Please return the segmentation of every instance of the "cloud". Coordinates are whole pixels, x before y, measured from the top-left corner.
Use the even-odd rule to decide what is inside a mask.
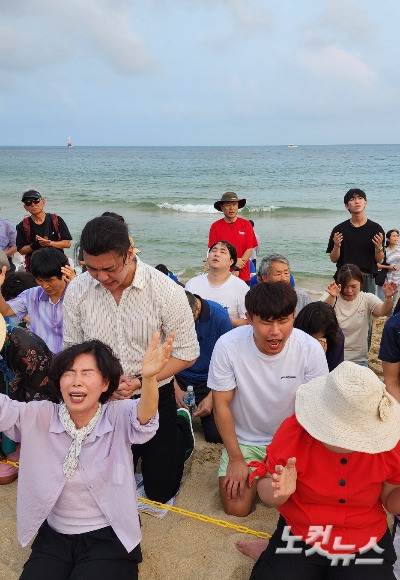
[[[325,29],[331,29],[332,33],[336,35],[338,34],[342,37],[344,41],[351,42],[366,43],[372,38],[374,27],[373,22],[369,21],[364,10],[359,6],[350,0],[329,0],[325,10],[317,20],[317,25]]]
[[[310,45],[320,46],[329,45],[335,42],[348,45],[367,45],[373,38],[376,25],[368,19],[365,11],[351,0],[328,0],[326,6],[320,14],[304,28],[306,41]]]
[[[299,56],[299,61],[302,66],[314,75],[336,79],[341,78],[366,87],[371,87],[376,83],[377,77],[377,73],[371,68],[366,65],[359,54],[352,54],[347,52],[336,43],[326,47],[319,51],[300,51]]]
[[[19,72],[38,70],[63,63],[67,63],[78,57],[80,61],[99,61],[114,71],[124,75],[134,75],[152,72],[156,69],[157,63],[145,41],[131,28],[134,17],[133,4],[128,0],[71,0],[67,2],[54,2],[54,0],[22,0],[17,3],[4,0],[5,4],[5,11],[2,4],[2,20],[0,26],[0,70]],[[11,4],[18,4],[17,11]]]
[[[226,6],[231,13],[234,23],[234,27],[237,31],[246,32],[253,32],[266,30],[270,30],[271,26],[271,19],[269,13],[264,8],[262,3],[246,0],[222,0],[222,4]]]

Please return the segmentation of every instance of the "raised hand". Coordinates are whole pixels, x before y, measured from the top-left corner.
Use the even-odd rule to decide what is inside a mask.
[[[339,295],[341,288],[341,284],[337,285],[335,281],[334,281],[330,283],[326,290],[327,293],[331,295],[329,296],[335,297]]]
[[[74,269],[69,266],[63,266],[65,267],[61,267],[62,279],[68,284],[76,277],[76,273],[75,273]]]
[[[343,242],[343,234],[342,234],[339,232],[335,232],[334,236],[333,237],[333,241],[335,246],[340,247],[342,242]]]
[[[389,298],[393,296],[397,293],[398,289],[398,287],[397,283],[393,281],[389,282],[385,281],[382,287],[382,290],[386,298]]]
[[[373,244],[375,245],[376,249],[381,249],[383,246],[383,237],[382,233],[379,233],[375,235],[374,236],[372,239]]]
[[[278,465],[275,466],[275,473],[272,474],[272,478],[271,487],[276,490],[273,496],[275,499],[283,497],[289,497],[296,489],[297,472],[295,464],[297,458],[293,457],[288,459],[286,466]]]
[[[142,378],[150,378],[159,374],[166,365],[171,354],[172,348],[172,344],[175,336],[172,332],[166,342],[157,347],[160,336],[160,332],[156,332],[153,337],[149,346],[144,356],[142,367]]]

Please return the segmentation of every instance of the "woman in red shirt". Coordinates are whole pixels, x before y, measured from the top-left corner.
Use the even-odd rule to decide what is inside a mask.
[[[257,468],[250,477],[252,482],[258,474],[257,491],[264,503],[278,507],[281,514],[276,531],[253,568],[250,580],[330,579],[394,580],[393,564],[396,559],[384,509],[394,514],[400,513],[400,406],[387,392],[385,386],[371,370],[345,360],[327,376],[317,378],[299,387],[296,397],[295,414],[284,421],[267,450],[267,456],[262,463],[250,465]]]

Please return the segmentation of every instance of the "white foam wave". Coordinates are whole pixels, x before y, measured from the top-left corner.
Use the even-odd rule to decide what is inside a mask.
[[[167,209],[180,212],[191,213],[220,213],[211,205],[201,204],[197,205],[193,204],[178,204],[180,203],[171,204],[166,202],[161,204],[156,204],[161,209]]]
[[[276,210],[280,209],[280,206],[276,206],[272,205],[270,206],[261,206],[249,207],[248,209],[249,213],[255,213],[272,212]]]
[[[220,214],[212,205],[202,204],[188,204],[172,203],[165,202],[161,204],[155,204],[161,209],[167,209],[169,210],[187,213],[195,213]],[[270,205],[272,206],[263,206],[247,207],[246,209],[251,213],[272,212],[280,208],[278,206]]]

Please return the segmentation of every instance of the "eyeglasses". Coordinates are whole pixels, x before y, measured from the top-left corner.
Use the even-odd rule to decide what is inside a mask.
[[[24,205],[29,207],[33,204],[37,204],[42,200],[40,199],[28,199],[23,201]]]

